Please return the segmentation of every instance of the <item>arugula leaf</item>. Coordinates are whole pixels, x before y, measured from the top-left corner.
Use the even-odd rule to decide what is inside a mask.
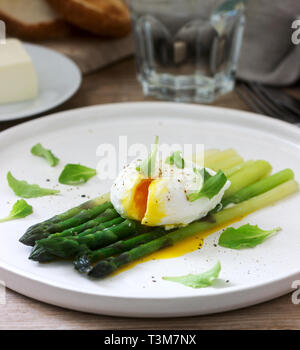
[[[7,217],[0,220],[0,223],[6,222],[7,221],[25,217],[33,213],[32,205],[31,207],[24,199],[20,199],[22,200],[19,200],[14,204],[12,209],[10,213]]]
[[[155,166],[158,149],[158,146],[159,138],[157,135],[155,139],[155,144],[153,149],[149,156],[141,162],[139,166],[136,167],[136,170],[140,172],[145,176],[151,178],[155,171]]]
[[[175,151],[177,152],[173,152],[173,154],[169,157],[166,159],[165,163],[172,165],[176,164],[175,165],[177,168],[182,169],[185,167],[185,162],[183,158],[181,156],[181,151]]]
[[[59,162],[59,159],[56,157],[54,155],[50,150],[46,149],[39,143],[37,144],[31,148],[31,152],[33,155],[45,158],[52,167],[56,166]]]
[[[206,287],[211,286],[216,278],[218,278],[219,274],[221,270],[221,265],[219,261],[218,261],[216,265],[211,269],[207,271],[200,274],[190,274],[182,276],[172,277],[161,277],[165,280],[166,280],[182,284],[189,287],[196,288],[202,288]]]
[[[20,197],[27,198],[32,198],[39,197],[56,194],[60,192],[59,190],[54,190],[45,188],[41,188],[39,185],[33,184],[29,184],[25,181],[18,180],[14,178],[10,171],[7,174],[7,180],[9,185],[15,194]]]
[[[97,174],[96,170],[79,164],[67,164],[64,168],[62,172],[59,177],[59,181],[61,184],[72,185],[76,185],[86,183],[89,179],[93,177]]]
[[[212,177],[212,175],[210,175],[210,173],[205,169],[207,168],[203,168],[199,169],[195,168],[193,169],[194,173],[200,175],[203,179],[204,184],[210,177]]]
[[[219,170],[216,175],[212,176],[211,176],[205,180],[205,171],[204,174],[204,183],[200,191],[192,193],[187,196],[189,201],[193,202],[194,201],[202,197],[206,197],[210,199],[217,195],[226,183],[227,182],[227,178],[224,173],[220,170]]]
[[[223,247],[234,249],[251,248],[263,243],[264,240],[271,235],[281,230],[282,228],[278,227],[272,230],[266,231],[262,230],[257,226],[246,224],[236,229],[232,227],[227,228],[226,230],[222,232],[221,236],[219,238],[219,245]]]

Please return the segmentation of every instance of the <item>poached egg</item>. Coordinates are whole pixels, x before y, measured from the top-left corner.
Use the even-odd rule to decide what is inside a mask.
[[[137,169],[143,160],[135,158],[128,166],[123,169],[113,183],[111,190],[111,202],[119,214],[123,217],[139,221],[143,224],[149,226],[164,226],[168,228],[184,226],[207,215],[209,211],[215,208],[221,201],[225,191],[229,188],[230,184],[228,180],[218,193],[211,198],[202,197],[194,201],[188,201],[188,195],[195,191],[195,184],[198,190],[202,188],[203,184],[203,178],[199,176],[195,170],[202,170],[199,166],[191,161],[186,161],[183,169],[175,167],[177,165],[165,164],[161,165],[160,161],[156,159],[155,166],[155,174],[150,178],[145,176]],[[209,168],[205,168],[210,175],[214,176],[215,172]]]

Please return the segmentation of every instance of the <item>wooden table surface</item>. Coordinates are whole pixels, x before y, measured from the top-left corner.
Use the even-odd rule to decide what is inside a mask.
[[[158,319],[134,319],[100,316],[67,310],[30,299],[7,289],[6,294],[6,305],[0,305],[0,329],[103,329],[107,330],[122,329],[240,329],[300,329],[300,306],[292,304],[291,295],[286,295],[272,301],[251,307],[226,313],[197,317]],[[135,77],[135,68],[133,59],[128,59],[100,71],[84,77],[82,86],[75,96],[63,105],[53,111],[54,112],[80,107],[106,103],[138,101],[151,100],[144,97]],[[234,92],[218,99],[213,105],[244,110],[250,110]],[[24,120],[0,123],[0,131],[20,123]],[[300,97],[300,87],[295,87],[290,92]]]

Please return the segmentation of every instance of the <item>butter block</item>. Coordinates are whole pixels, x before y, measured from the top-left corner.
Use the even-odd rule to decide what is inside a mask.
[[[16,39],[7,39],[5,44],[0,44],[0,104],[11,103],[33,99],[37,97],[38,93],[38,82],[37,75],[30,57],[25,50],[21,42]]]

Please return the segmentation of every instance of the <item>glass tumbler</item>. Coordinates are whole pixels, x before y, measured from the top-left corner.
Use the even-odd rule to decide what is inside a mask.
[[[211,102],[217,96],[233,90],[238,59],[243,36],[245,0],[129,0],[133,23],[138,79],[142,85],[144,94],[166,100],[188,102]]]

